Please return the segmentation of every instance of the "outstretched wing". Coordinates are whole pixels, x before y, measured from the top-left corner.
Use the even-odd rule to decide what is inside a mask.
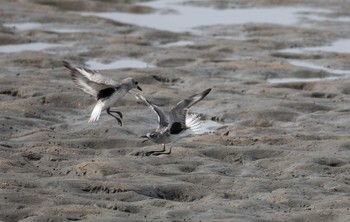
[[[100,90],[113,86],[117,85],[117,82],[109,78],[103,77],[98,71],[92,70],[85,68],[76,67],[71,64],[68,62],[63,60],[63,65],[71,71],[71,76],[74,83],[81,89],[85,92],[95,97],[97,97],[98,94]]]
[[[157,129],[157,131],[160,131],[162,129],[166,128],[168,125],[168,120],[164,112],[157,106],[148,101],[146,98],[136,92],[132,91],[129,92],[132,94],[138,99],[142,101],[157,114],[158,118],[158,121],[159,125]]]
[[[198,94],[193,95],[188,98],[183,100],[176,104],[176,106],[171,109],[169,114],[169,118],[170,134],[177,134],[179,133],[183,130],[187,128],[186,123],[186,115],[190,107],[192,106],[203,99],[211,90],[211,88],[208,89]]]

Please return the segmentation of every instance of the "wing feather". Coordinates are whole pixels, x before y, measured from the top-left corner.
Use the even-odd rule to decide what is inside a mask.
[[[186,123],[186,116],[188,111],[190,107],[194,105],[203,99],[211,90],[211,88],[208,89],[198,94],[193,95],[183,100],[178,103],[170,110],[169,117],[169,126],[172,126],[175,122],[176,124],[180,123],[182,129],[186,129],[187,128]]]
[[[158,118],[158,121],[159,125],[157,129],[157,131],[161,131],[159,130],[166,128],[168,125],[168,119],[163,111],[157,106],[148,101],[146,98],[139,94],[135,92],[131,91],[130,91],[136,98],[142,101],[157,114]]]
[[[76,86],[83,90],[85,92],[97,98],[98,92],[103,89],[112,87],[118,84],[117,83],[117,82],[109,78],[103,77],[98,71],[90,70],[89,69],[76,67],[71,64],[68,62],[63,60],[63,65],[71,71],[71,75],[72,79]]]
[[[99,73],[98,71],[89,69],[84,67],[76,67],[76,71],[77,69],[79,73],[80,73],[85,77],[91,81],[93,82],[102,84],[107,85],[116,85],[117,83],[117,82],[110,78],[104,76]]]

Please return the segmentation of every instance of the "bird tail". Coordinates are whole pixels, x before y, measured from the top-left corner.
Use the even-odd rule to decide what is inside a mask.
[[[195,134],[201,134],[202,121],[201,120],[200,116],[196,114],[187,114],[186,119],[186,127]]]
[[[92,122],[98,121],[102,111],[103,107],[103,103],[100,101],[98,101],[93,110],[90,117],[89,121],[88,121],[89,123]]]

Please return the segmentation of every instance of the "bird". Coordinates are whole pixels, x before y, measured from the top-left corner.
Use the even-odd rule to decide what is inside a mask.
[[[209,88],[200,93],[191,96],[179,102],[172,108],[167,116],[160,107],[149,102],[146,98],[138,94],[134,96],[142,101],[157,114],[158,118],[158,128],[154,131],[150,132],[145,135],[140,137],[147,138],[141,142],[143,143],[149,140],[153,142],[158,144],[162,144],[163,149],[159,151],[150,151],[145,154],[147,156],[152,155],[171,154],[171,147],[168,152],[165,152],[165,144],[175,141],[179,139],[190,135],[195,134],[200,131],[201,125],[200,116],[196,114],[188,114],[189,108],[197,103],[207,96],[211,90],[211,88]]]
[[[117,120],[119,125],[122,126],[122,122],[123,114],[120,112],[111,110],[111,106],[115,105],[123,96],[131,90],[135,88],[141,91],[142,90],[138,83],[134,78],[130,77],[124,79],[119,83],[110,78],[102,76],[98,71],[89,69],[84,67],[77,67],[68,62],[64,60],[62,60],[63,66],[70,70],[71,77],[76,86],[83,90],[86,94],[87,93],[91,95],[95,98],[97,102],[92,111],[90,118],[88,122],[93,122],[98,121],[102,111],[106,110],[107,114],[111,115]],[[114,115],[117,114],[118,116]]]

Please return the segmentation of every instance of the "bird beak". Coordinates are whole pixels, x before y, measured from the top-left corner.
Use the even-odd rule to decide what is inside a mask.
[[[140,137],[143,138],[147,138],[140,143],[143,143],[145,142],[148,141],[149,138],[145,135]]]
[[[141,87],[137,86],[137,89],[141,91],[142,91]]]

